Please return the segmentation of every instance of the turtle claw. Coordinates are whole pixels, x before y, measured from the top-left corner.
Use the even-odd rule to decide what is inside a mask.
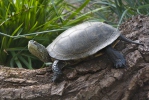
[[[54,74],[52,78],[52,82],[56,83],[61,75],[62,74]]]
[[[117,60],[116,60],[115,64],[115,68],[122,68],[127,67],[126,64],[126,63],[125,59],[119,59]]]
[[[117,51],[110,46],[106,47],[106,53],[107,53],[111,60],[114,64],[115,68],[121,68],[128,67],[126,65],[126,61],[122,54]]]
[[[54,82],[55,83],[57,79],[57,77],[55,76],[52,77],[52,82]]]

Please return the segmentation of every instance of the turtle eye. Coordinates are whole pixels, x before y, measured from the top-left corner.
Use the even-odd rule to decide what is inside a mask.
[[[33,43],[36,43],[36,41],[33,41]]]

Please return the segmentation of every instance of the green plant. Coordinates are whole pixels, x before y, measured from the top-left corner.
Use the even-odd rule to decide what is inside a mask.
[[[41,43],[46,46],[47,45],[58,35],[63,31],[72,26],[76,24],[89,19],[92,17],[92,13],[100,10],[102,9],[95,9],[86,13],[80,11],[88,4],[90,0],[87,0],[84,2],[78,7],[72,6],[74,5],[69,4],[63,0],[1,0],[0,5],[0,64],[3,64],[12,67],[17,67],[21,68],[23,67],[31,69],[35,66],[36,66],[40,67],[42,63],[38,62],[37,62],[36,58],[29,53],[27,49],[27,44],[30,39],[33,39]]]
[[[94,7],[99,7],[104,6],[109,7],[108,9],[104,10],[101,11],[96,13],[97,16],[102,18],[109,23],[114,22],[119,22],[119,24],[123,21],[125,21],[122,19],[127,19],[133,16],[134,15],[142,14],[145,15],[149,15],[149,0],[103,0],[97,1],[95,0],[93,3]]]

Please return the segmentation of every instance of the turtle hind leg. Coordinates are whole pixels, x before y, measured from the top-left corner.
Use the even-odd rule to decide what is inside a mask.
[[[126,42],[135,44],[140,45],[144,45],[144,44],[133,41],[129,39],[122,35],[121,36],[120,34],[119,39]]]
[[[61,68],[62,70],[62,68],[60,64],[59,63],[60,61],[59,60],[55,60],[52,65],[52,69],[54,73],[53,78],[52,76],[52,80],[54,83],[55,81],[56,83],[62,74]]]
[[[108,46],[104,49],[107,49],[105,50],[107,55],[108,55],[110,59],[114,64],[115,68],[121,68],[126,67],[126,61],[122,54],[114,49],[110,46]]]

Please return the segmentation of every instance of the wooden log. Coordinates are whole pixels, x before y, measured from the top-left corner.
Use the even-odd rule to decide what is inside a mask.
[[[59,83],[52,83],[51,78],[53,74],[51,67],[41,68],[43,69],[32,70],[6,67],[1,65],[0,68],[0,100],[145,100],[149,99],[149,17],[139,15],[134,17],[133,17],[121,25],[120,29],[125,36],[132,39],[132,40],[136,40],[141,42],[145,44],[144,46],[141,45],[127,44],[123,42],[119,42],[116,47],[117,50],[121,51],[124,55],[126,59],[128,67],[123,69],[114,69],[113,65],[106,54],[94,59],[82,62],[74,66],[66,67],[63,70],[63,77]]]

